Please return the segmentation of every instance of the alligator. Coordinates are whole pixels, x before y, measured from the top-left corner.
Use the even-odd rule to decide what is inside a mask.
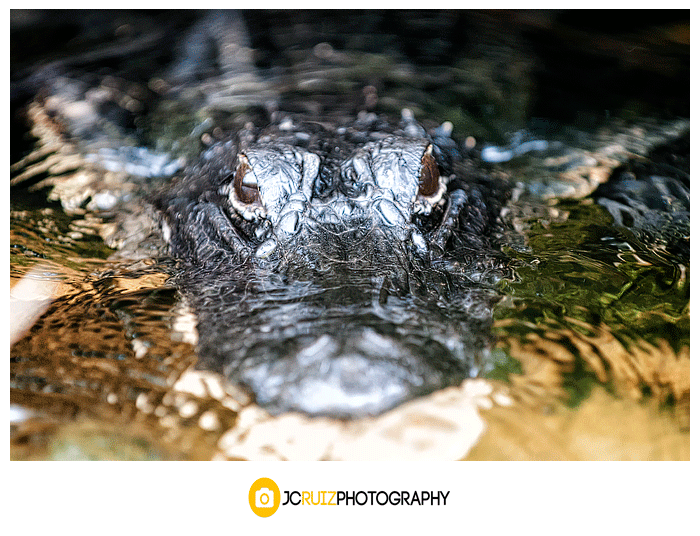
[[[259,404],[274,412],[293,410],[344,417],[379,413],[407,400],[472,376],[484,366],[492,307],[497,295],[492,284],[506,272],[506,262],[500,251],[501,210],[510,192],[507,183],[493,178],[463,160],[446,124],[428,134],[407,111],[397,128],[369,113],[348,126],[331,126],[288,119],[258,131],[245,130],[205,151],[197,164],[153,200],[162,213],[162,232],[172,255],[183,262],[177,281],[198,318],[200,366],[218,371],[250,388]]]
[[[214,20],[198,25],[166,76],[133,83],[114,77],[106,83],[93,62],[117,61],[123,53],[116,47],[51,64],[11,87],[22,98],[30,98],[39,111],[32,119],[35,125],[59,127],[58,154],[73,140],[81,141],[65,153],[88,155],[54,167],[61,173],[76,161],[82,178],[94,167],[103,167],[76,201],[60,197],[64,210],[93,211],[100,218],[117,218],[127,239],[155,259],[163,246],[177,262],[171,280],[197,319],[199,369],[218,371],[235,384],[245,386],[260,405],[273,414],[293,411],[344,418],[378,415],[409,400],[489,371],[492,364],[492,318],[495,304],[503,298],[498,282],[513,277],[516,251],[525,239],[513,229],[533,214],[534,201],[561,194],[545,180],[573,169],[591,179],[571,198],[588,196],[609,211],[618,230],[630,230],[642,256],[646,244],[689,264],[689,122],[683,121],[641,134],[591,143],[602,150],[579,149],[564,165],[561,157],[570,147],[548,152],[556,144],[520,136],[504,149],[476,150],[451,138],[451,124],[425,128],[406,110],[398,121],[372,112],[378,88],[369,85],[359,112],[347,99],[324,111],[324,87],[306,103],[284,109],[271,87],[285,87],[286,78],[263,84],[251,83],[252,61],[228,41],[219,43],[208,34],[223,24],[227,41],[240,33],[223,23],[234,15],[217,15]],[[161,143],[157,131],[148,150],[123,133],[145,118],[155,123],[157,104],[139,99],[146,85],[156,87],[154,100],[171,98],[195,109],[203,102],[229,119],[199,125],[186,136],[200,154],[163,187],[164,180],[179,169],[178,161],[154,156],[153,146]],[[265,121],[248,121],[253,112],[229,106],[232,94],[246,90],[257,95],[252,108],[270,99],[279,101],[265,111]],[[531,151],[541,151],[527,180],[500,164]],[[326,42],[309,53],[318,64],[332,63],[335,52]],[[162,38],[133,42],[160,60]],[[654,144],[676,138],[682,146],[648,152]],[[156,248],[143,248],[150,226],[157,227]],[[121,181],[102,181],[106,170],[124,172]],[[390,82],[403,79],[403,65],[396,64]],[[651,162],[685,154],[687,162]],[[30,367],[25,375],[52,384]],[[242,85],[226,76],[243,72]],[[26,348],[20,344],[12,349],[19,359]],[[569,188],[572,184],[557,178],[554,186]],[[120,244],[118,253],[128,257],[132,251]],[[348,60],[337,53],[337,66]],[[76,310],[74,301],[60,306]],[[80,296],[91,305],[94,296]]]

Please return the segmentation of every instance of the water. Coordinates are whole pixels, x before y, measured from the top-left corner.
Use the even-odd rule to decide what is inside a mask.
[[[143,229],[115,231],[123,222],[110,203],[85,207],[78,194],[57,192],[62,203],[46,199],[50,189],[21,185],[12,189],[10,221],[10,280],[26,318],[38,318],[27,333],[19,333],[11,352],[11,456],[16,459],[239,459],[456,458],[483,459],[689,459],[690,365],[690,264],[613,225],[613,216],[586,196],[596,187],[596,173],[607,173],[633,152],[641,152],[683,129],[683,122],[659,121],[653,127],[636,117],[626,129],[608,126],[531,133],[527,141],[544,141],[532,151],[513,151],[514,159],[493,163],[493,172],[519,177],[522,195],[508,210],[515,229],[504,252],[511,258],[512,274],[498,283],[489,365],[474,377],[381,415],[350,422],[292,414],[271,416],[253,404],[248,393],[214,373],[195,369],[196,320],[171,280],[178,266]],[[512,126],[522,119],[524,95],[474,97],[474,90],[499,68],[487,61],[460,60],[465,67],[442,73],[430,67],[422,78],[410,64],[375,52],[351,55],[326,47],[296,53],[295,86],[285,94],[272,71],[266,97],[277,95],[331,112],[340,95],[353,95],[370,78],[364,104],[378,98],[379,111],[397,116],[403,107],[411,106],[420,120],[454,122],[455,136],[478,135],[501,147],[512,147]],[[178,149],[183,154],[195,153],[203,132],[215,136],[215,125],[236,125],[256,116],[256,112],[238,112],[220,121],[191,113],[187,102],[171,115],[173,102],[165,102],[151,114],[145,138],[154,155]],[[73,173],[95,173],[95,161],[77,159],[61,171],[41,172],[31,183]],[[227,92],[213,93],[213,102],[219,106],[247,107]],[[15,163],[38,147],[30,138],[12,153]],[[109,242],[148,244],[113,255],[115,250],[104,245]],[[135,179],[127,195],[138,196],[148,185]],[[115,146],[98,153],[113,156],[125,139],[115,137]],[[19,290],[19,280],[36,282],[31,291]],[[18,177],[31,163],[12,170],[11,177]],[[352,117],[355,111],[340,107],[338,115]],[[507,56],[507,47],[490,51]],[[254,94],[259,83],[248,80]]]
[[[516,243],[508,252],[515,267],[513,277],[502,280],[497,288],[503,297],[494,310],[492,365],[484,374],[490,397],[496,391],[505,393],[507,405],[493,404],[481,413],[486,431],[470,456],[476,458],[500,457],[506,451],[516,458],[629,457],[629,437],[619,438],[619,426],[634,416],[641,424],[630,433],[640,455],[663,458],[686,457],[689,432],[690,360],[689,267],[638,242],[632,234],[612,227],[612,218],[602,207],[588,200],[522,204],[518,210],[539,215],[523,218],[527,247]],[[233,390],[216,398],[206,391],[194,394],[178,385],[184,376],[204,374],[194,371],[196,334],[186,323],[189,314],[169,280],[174,271],[173,261],[160,257],[127,262],[113,262],[95,230],[105,222],[66,215],[59,206],[47,204],[40,195],[13,201],[11,216],[11,282],[26,276],[58,282],[53,302],[28,335],[13,346],[11,363],[13,407],[31,411],[13,424],[13,456],[20,458],[154,458],[180,458],[247,455],[240,447],[223,448],[221,438],[239,426],[242,408],[251,406],[246,394],[216,380],[218,391]],[[620,444],[590,453],[574,447],[577,434],[592,434]],[[117,447],[111,450],[98,449],[87,439],[106,435]],[[590,421],[580,416],[585,412],[600,417],[599,429],[589,430]],[[264,426],[274,418],[257,416],[257,427]],[[537,446],[524,448],[523,434]],[[546,441],[540,438],[544,428],[549,430]],[[297,423],[297,434],[309,433]]]

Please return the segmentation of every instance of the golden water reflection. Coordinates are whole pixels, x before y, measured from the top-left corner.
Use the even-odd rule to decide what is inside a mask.
[[[467,460],[645,460],[690,460],[690,432],[684,429],[673,411],[660,411],[659,406],[652,401],[639,402],[628,398],[614,396],[600,386],[595,386],[587,399],[574,409],[561,405],[544,409],[529,407],[523,403],[515,407],[495,407],[482,413],[487,428],[481,439],[468,455]]]

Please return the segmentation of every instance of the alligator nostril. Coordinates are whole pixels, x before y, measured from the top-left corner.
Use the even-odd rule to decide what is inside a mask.
[[[318,339],[308,346],[304,348],[297,354],[297,358],[300,364],[304,365],[308,365],[315,362],[319,362],[326,359],[339,352],[340,347],[338,341],[329,335],[327,334],[323,334]]]

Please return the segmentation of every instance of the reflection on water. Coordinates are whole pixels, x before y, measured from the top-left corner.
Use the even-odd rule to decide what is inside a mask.
[[[529,251],[514,254],[522,263],[516,280],[502,283],[508,298],[496,312],[495,332],[499,335],[499,346],[520,364],[522,373],[510,376],[512,397],[521,402],[525,418],[518,417],[509,409],[499,409],[484,417],[490,425],[486,438],[472,453],[470,458],[553,459],[689,459],[690,353],[689,268],[672,255],[651,248],[623,230],[612,228],[610,214],[590,202],[560,202],[547,217],[533,218],[528,224]]]
[[[611,227],[608,214],[588,201],[566,201],[526,221],[528,247],[509,252],[517,262],[516,278],[500,283],[504,298],[496,309],[494,331],[498,347],[491,353],[496,365],[483,387],[486,398],[466,396],[470,383],[447,398],[459,397],[464,417],[479,407],[483,423],[471,417],[457,427],[446,404],[417,409],[424,424],[429,415],[443,415],[428,436],[465,442],[455,450],[475,459],[684,459],[689,456],[689,268],[648,249]],[[167,279],[173,274],[172,261],[153,259],[117,264],[104,261],[106,251],[92,232],[75,233],[76,225],[58,209],[25,207],[11,212],[11,278],[14,283],[41,260],[41,270],[59,283],[49,309],[11,351],[11,401],[18,417],[11,425],[13,458],[92,459],[162,459],[267,456],[277,448],[265,442],[243,448],[244,438],[263,433],[272,443],[275,429],[286,445],[290,436],[326,433],[334,444],[333,457],[362,451],[342,448],[343,441],[362,446],[386,435],[359,423],[354,435],[329,420],[299,418],[286,433],[290,417],[272,418],[253,411],[247,396],[214,374],[194,372],[196,335],[194,320]],[[402,422],[401,430],[411,430],[405,416],[390,412],[386,419]],[[315,455],[297,447],[293,454],[304,459]],[[522,209],[537,213],[541,206]]]
[[[648,396],[677,408],[687,426],[690,396],[689,373],[690,322],[689,299],[690,282],[687,267],[670,256],[664,257],[610,227],[610,218],[599,206],[568,202],[561,204],[569,216],[563,222],[534,222],[529,235],[530,253],[517,255],[525,264],[518,272],[518,279],[503,284],[511,298],[507,306],[499,310],[496,328],[504,348],[528,370],[547,386],[567,390],[571,396],[570,403],[574,405],[587,395],[584,385],[593,378],[617,394],[638,399]]]
[[[111,94],[113,109],[154,106],[143,125],[147,144],[157,151],[139,156],[144,162],[171,169],[156,156],[177,147],[177,156],[195,154],[224,129],[254,120],[258,113],[240,109],[284,97],[292,107],[331,120],[355,118],[358,108],[399,117],[406,106],[433,126],[450,119],[460,140],[469,135],[507,147],[514,124],[521,129],[531,104],[557,100],[577,114],[580,108],[559,94],[561,81],[586,79],[578,98],[590,87],[608,89],[593,72],[564,77],[550,65],[550,78],[535,80],[532,69],[537,63],[518,39],[494,25],[497,46],[489,45],[489,29],[474,34],[481,13],[466,32],[460,14],[436,14],[430,26],[444,24],[476,42],[475,54],[443,53],[453,64],[434,64],[432,57],[446,45],[446,32],[431,30],[422,42],[410,25],[407,32],[416,57],[335,49],[327,41],[310,47],[305,32],[259,27],[256,32],[279,39],[279,51],[293,68],[285,71],[259,49],[259,59],[275,67],[259,77],[249,57],[234,58],[238,67],[209,80],[195,69],[188,90],[173,98],[165,97],[167,82],[153,75],[153,54],[130,54],[101,80],[102,66],[93,65],[96,91],[76,98],[71,74],[47,80],[55,109],[32,102],[27,110],[37,147],[22,147],[11,170],[10,277],[16,304],[41,316],[11,348],[11,456],[15,459],[321,459],[374,458],[427,459],[689,459],[690,367],[690,265],[623,227],[614,227],[612,215],[586,197],[632,154],[646,154],[652,146],[689,128],[687,120],[655,125],[638,121],[630,128],[607,127],[594,132],[569,132],[542,146],[562,150],[519,158],[493,169],[517,180],[523,197],[507,209],[515,230],[505,253],[513,260],[513,277],[499,282],[502,298],[494,310],[492,366],[483,378],[469,379],[374,417],[348,422],[289,413],[273,417],[252,403],[248,395],[216,373],[196,370],[197,321],[172,283],[174,260],[160,257],[158,245],[130,258],[129,247],[151,238],[142,218],[133,217],[130,228],[112,211],[121,201],[141,196],[148,185],[112,165],[109,172],[79,153],[79,142],[94,150],[110,165],[122,147],[137,143],[109,121],[91,125],[108,128],[76,140],[55,129],[57,114],[95,109],[96,98]],[[654,29],[652,67],[682,68],[689,53],[663,42]],[[367,40],[382,49],[382,33],[363,27],[361,19],[324,39]],[[570,53],[576,39],[551,49],[557,67],[578,67]],[[40,288],[33,297],[15,285],[29,273]],[[131,60],[150,77],[132,83],[128,73]],[[654,77],[641,83],[657,94],[681,84],[656,84]],[[116,260],[104,243],[125,246]],[[144,97],[153,89],[162,98],[153,104]],[[222,46],[222,59],[238,47]],[[288,14],[265,15],[262,24]],[[645,48],[619,42],[625,51]],[[595,36],[581,45],[594,50]],[[206,96],[210,109],[202,111],[201,97]],[[109,43],[120,33],[106,31]]]
[[[625,397],[614,396],[599,386],[594,386],[584,402],[574,409],[564,406],[550,406],[546,412],[523,405],[517,405],[517,409],[497,407],[482,413],[486,430],[480,441],[469,453],[466,459],[471,460],[598,460],[603,461],[650,460],[690,460],[689,433],[679,431],[678,422],[673,415],[659,409],[656,403],[638,402]]]
[[[49,433],[64,429],[60,425],[77,421],[78,425],[70,427],[80,437],[89,437],[82,427],[106,427],[109,434],[119,434],[121,444],[131,437],[136,441],[144,441],[168,457],[209,458],[216,441],[207,432],[235,421],[235,413],[217,402],[173,391],[173,385],[196,360],[192,344],[173,330],[181,315],[174,290],[165,284],[167,276],[157,264],[146,263],[140,268],[129,267],[128,271],[115,270],[99,279],[82,281],[82,290],[59,296],[25,337],[13,346],[11,354],[11,403],[34,410],[28,421],[19,421],[13,436],[20,451],[24,443],[38,441],[25,427]],[[60,458],[55,441],[69,442],[70,433],[63,431],[44,446]],[[85,446],[81,444],[72,448],[80,450]]]

